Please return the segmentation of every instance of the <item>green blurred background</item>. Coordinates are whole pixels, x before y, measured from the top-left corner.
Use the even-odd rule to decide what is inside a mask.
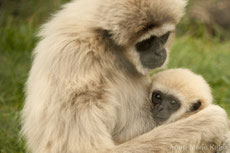
[[[20,153],[25,152],[25,148],[24,143],[19,134],[20,128],[20,112],[22,108],[24,98],[23,89],[31,64],[31,52],[38,40],[35,36],[39,29],[39,26],[50,18],[51,14],[60,9],[60,5],[70,0],[0,0],[0,153]],[[230,4],[229,0],[192,0],[188,6],[186,15],[178,26],[177,37],[173,46],[170,59],[169,68],[180,67],[191,68],[194,72],[202,74],[212,87],[216,103],[223,107],[230,114],[230,42],[229,38],[230,28]]]

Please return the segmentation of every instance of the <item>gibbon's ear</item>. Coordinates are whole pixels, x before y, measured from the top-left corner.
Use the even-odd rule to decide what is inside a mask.
[[[201,107],[201,101],[199,99],[195,104],[194,102],[190,108],[190,111],[193,112],[197,110]]]

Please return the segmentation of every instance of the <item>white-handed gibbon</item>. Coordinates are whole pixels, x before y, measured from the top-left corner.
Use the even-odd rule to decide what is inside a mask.
[[[203,109],[212,104],[212,96],[210,88],[208,84],[201,75],[196,74],[191,71],[187,69],[181,68],[175,69],[169,69],[158,73],[153,76],[149,94],[149,97],[153,104],[153,108],[152,109],[154,121],[158,125],[175,122],[179,119],[190,116],[195,113]]]
[[[26,87],[26,99],[23,113],[22,132],[26,139],[28,149],[33,153],[150,153],[154,152],[158,153],[173,152],[171,145],[185,146],[189,144],[195,145],[205,140],[218,139],[224,135],[228,129],[226,112],[218,106],[211,106],[185,119],[166,125],[154,128],[155,124],[151,108],[152,104],[148,99],[148,88],[150,83],[148,79],[148,71],[163,66],[167,61],[170,46],[176,26],[183,14],[186,1],[182,0],[78,0],[65,5],[49,22],[42,27],[40,34],[41,39],[34,52],[34,59]]]
[[[155,124],[158,126],[171,123],[181,119],[186,118],[198,112],[212,104],[212,96],[210,88],[208,84],[201,75],[196,74],[187,69],[179,68],[177,69],[169,69],[158,73],[153,76],[150,91],[149,97],[153,104],[152,111]],[[190,152],[192,151],[198,153],[212,153],[216,152],[219,148],[223,147],[222,143],[225,141],[223,136],[223,142],[219,138],[217,142],[215,139],[202,141],[196,146],[187,146],[191,148],[183,148],[183,152]]]

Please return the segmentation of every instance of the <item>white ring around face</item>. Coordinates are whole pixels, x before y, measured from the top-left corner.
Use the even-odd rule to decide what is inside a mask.
[[[170,23],[166,24],[162,25],[164,26],[158,27],[157,27],[143,35],[138,39],[136,43],[141,42],[144,40],[148,39],[153,36],[159,37],[165,34],[170,31],[175,31],[175,27],[176,28],[174,24],[169,24]]]

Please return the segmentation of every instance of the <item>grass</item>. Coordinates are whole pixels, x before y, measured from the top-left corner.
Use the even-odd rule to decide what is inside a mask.
[[[37,12],[22,12],[27,8],[28,3],[24,9],[18,11],[22,11],[21,15],[15,17],[11,14],[14,8],[10,8],[10,6],[6,6],[2,13],[0,12],[0,81],[0,153],[21,153],[25,152],[24,142],[20,138],[19,134],[20,126],[20,112],[22,108],[24,99],[23,90],[24,86],[31,64],[31,53],[37,41],[35,35],[38,30],[38,24],[48,18],[42,14],[48,15],[51,5],[58,6],[65,1],[53,1],[49,5],[41,7],[40,1],[31,0],[31,10],[35,10],[36,8],[40,8]],[[169,66],[170,68],[177,67],[184,67],[192,69],[195,72],[202,74],[210,84],[213,90],[213,94],[215,98],[215,102],[223,107],[230,114],[230,70],[229,72],[230,64],[230,41],[222,42],[215,38],[211,38],[202,32],[202,34],[198,36],[190,33],[177,37],[173,46]],[[19,0],[22,2],[26,2],[26,0]],[[1,18],[2,14],[4,14],[4,18]],[[26,18],[22,16],[26,14]]]
[[[19,139],[19,135],[20,126],[19,121],[20,111],[22,107],[24,98],[23,91],[24,85],[31,63],[30,61],[31,51],[36,41],[34,37],[34,33],[35,29],[29,25],[18,25],[20,26],[12,25],[8,25],[10,26],[0,28],[0,35],[4,37],[0,37],[0,62],[1,60],[0,69],[0,153],[17,153],[24,152],[23,148],[23,142]]]

